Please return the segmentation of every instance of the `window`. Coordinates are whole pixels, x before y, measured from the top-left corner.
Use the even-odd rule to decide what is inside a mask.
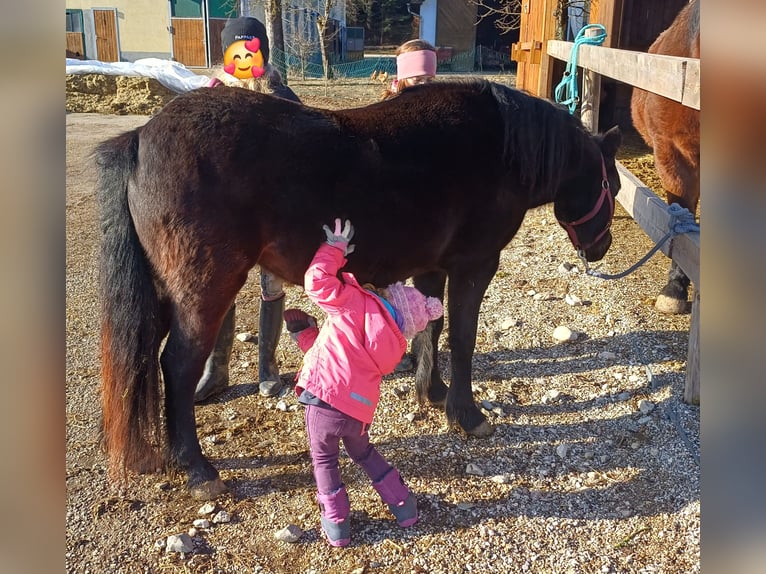
[[[66,32],[70,32],[83,33],[83,19],[82,10],[74,9],[66,9]]]
[[[202,18],[202,0],[171,0],[171,13],[172,17],[183,18]]]
[[[210,18],[234,18],[238,17],[238,3],[231,0],[208,0],[208,14]]]

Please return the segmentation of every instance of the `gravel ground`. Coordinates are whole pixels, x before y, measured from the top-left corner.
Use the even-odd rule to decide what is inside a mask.
[[[216,402],[197,407],[198,431],[202,446],[231,490],[217,500],[214,512],[199,516],[200,503],[186,495],[183,476],[141,475],[120,491],[106,481],[104,457],[97,444],[99,375],[96,264],[98,235],[90,151],[101,140],[147,121],[147,116],[126,115],[78,113],[73,77],[67,78],[67,232],[66,287],[67,336],[66,572],[161,572],[388,573],[527,572],[556,573],[631,572],[694,573],[700,570],[699,408],[682,402],[690,316],[664,316],[651,306],[666,276],[667,260],[660,254],[625,279],[607,282],[584,275],[564,231],[556,223],[550,206],[529,212],[520,232],[503,252],[500,269],[487,291],[481,313],[473,369],[474,395],[497,430],[489,439],[469,438],[447,426],[443,412],[416,405],[411,372],[387,377],[371,435],[385,456],[397,465],[417,496],[423,518],[413,528],[399,530],[361,471],[344,458],[341,468],[351,496],[352,544],[346,549],[331,549],[320,537],[302,412],[292,393],[271,400],[257,395],[257,345],[235,340],[231,365],[232,385]],[[378,99],[382,85],[369,81],[332,84],[292,82],[292,87],[308,104],[330,107],[360,105]],[[653,245],[619,206],[613,223],[614,243],[600,268],[610,273],[626,269]],[[259,288],[256,273],[238,296],[237,333],[257,331]],[[191,553],[166,552],[156,541],[189,531],[195,519],[211,517],[223,509],[231,520],[193,531]],[[302,356],[285,333],[277,355],[285,382],[291,381]],[[296,544],[275,540],[274,533],[292,523],[304,532]],[[317,313],[298,287],[290,287],[287,303]],[[630,139],[623,159],[646,164],[646,151]],[[560,324],[580,334],[576,340],[559,344],[551,335]],[[443,335],[439,365],[448,373],[449,359]],[[148,100],[143,91],[126,100]]]

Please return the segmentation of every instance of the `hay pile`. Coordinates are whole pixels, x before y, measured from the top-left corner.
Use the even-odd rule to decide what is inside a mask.
[[[66,78],[66,112],[75,112],[125,115],[129,114],[144,115],[151,115],[157,112],[177,94],[153,78],[121,76],[98,74],[68,74]]]

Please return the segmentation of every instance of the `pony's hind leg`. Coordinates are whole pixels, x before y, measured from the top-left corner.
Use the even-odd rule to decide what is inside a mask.
[[[427,328],[413,339],[412,346],[417,365],[415,379],[418,400],[421,404],[427,401],[432,405],[442,409],[446,408],[446,400],[448,389],[441,376],[438,366],[438,342],[444,326],[444,320],[443,316],[438,319],[430,322]],[[433,272],[413,277],[413,285],[427,296],[436,297],[443,302],[447,273],[439,272]]]
[[[208,356],[213,348],[216,336],[229,305],[218,305],[216,310],[209,309],[204,313],[194,313],[187,310],[183,313],[175,312],[167,341],[161,357],[161,363],[165,386],[165,407],[169,455],[170,461],[186,472],[188,477],[187,486],[192,496],[198,499],[212,499],[224,492],[226,488],[217,471],[202,453],[197,434],[194,407],[194,392]]]

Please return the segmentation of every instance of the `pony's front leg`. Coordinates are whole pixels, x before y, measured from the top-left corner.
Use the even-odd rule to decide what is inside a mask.
[[[484,437],[492,434],[495,430],[473,401],[471,378],[472,360],[475,345],[479,311],[484,294],[498,267],[499,257],[495,259],[478,263],[472,262],[471,266],[450,271],[448,290],[449,322],[449,343],[451,351],[451,361],[452,377],[447,397],[446,412],[448,420],[458,423],[463,430],[470,435]]]
[[[188,474],[187,486],[193,499],[211,500],[226,491],[226,486],[220,478],[218,472],[202,453],[197,434],[193,398],[197,383],[202,373],[209,351],[190,343],[188,338],[172,329],[161,358],[161,363],[165,385],[165,407],[169,449],[169,459]],[[212,349],[214,333],[208,346]]]

